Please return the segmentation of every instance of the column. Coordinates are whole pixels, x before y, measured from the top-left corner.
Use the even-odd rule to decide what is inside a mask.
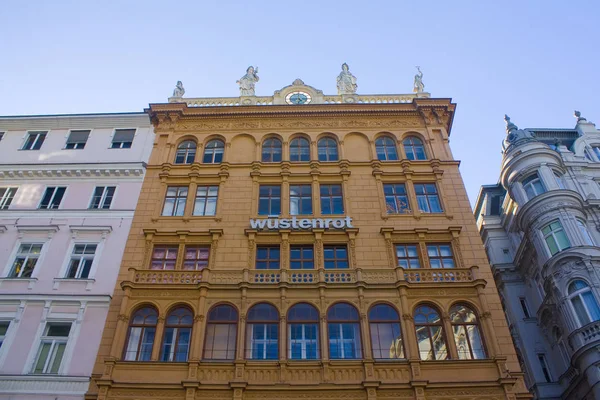
[[[151,357],[151,361],[158,361],[160,354],[160,349],[164,333],[165,319],[165,315],[159,315],[156,328],[154,341],[152,351]]]
[[[445,332],[445,337],[447,340],[447,344],[449,359],[459,360],[459,359],[453,332],[451,322],[450,324],[450,319],[449,315],[446,311],[442,311],[441,315],[443,323],[443,327]]]
[[[491,314],[488,307],[486,298],[484,292],[484,285],[477,285],[477,292],[482,313],[480,319],[481,317],[481,326],[484,331],[484,343],[488,345],[486,350],[489,352],[488,357],[491,358],[501,353],[500,352],[498,343],[493,326],[493,323],[491,319]]]
[[[202,356],[202,344],[204,340],[205,330],[205,324],[203,324],[205,317],[205,306],[207,290],[206,288],[202,288],[200,292],[200,297],[198,303],[197,314],[194,319],[192,331],[192,339],[190,355],[189,359],[192,361],[200,360]]]
[[[120,309],[118,317],[114,335],[111,347],[110,356],[116,359],[120,359],[121,357],[128,326],[129,321],[128,312],[128,305],[131,292],[131,288],[127,287],[121,302]]]
[[[402,317],[402,330],[404,341],[404,347],[406,359],[416,360],[420,359],[418,351],[418,347],[415,329],[413,321],[413,317],[411,313],[408,305],[407,292],[406,287],[401,287],[398,289],[401,302],[400,303],[400,310]]]

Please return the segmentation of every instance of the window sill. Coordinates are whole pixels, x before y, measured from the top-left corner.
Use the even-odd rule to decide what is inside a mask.
[[[16,282],[14,283],[23,282],[27,282],[28,284],[27,290],[28,289],[33,289],[34,284],[39,280],[35,277],[26,278],[10,277],[2,277],[4,278],[0,278],[0,286],[1,286],[7,282]]]
[[[96,280],[92,278],[85,278],[87,279],[79,278],[54,278],[53,290],[59,290],[61,283],[70,283],[74,285],[81,285],[81,286],[85,284],[85,290],[88,291],[92,289],[92,287]]]

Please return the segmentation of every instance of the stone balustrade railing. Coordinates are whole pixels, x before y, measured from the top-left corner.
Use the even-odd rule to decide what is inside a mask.
[[[476,278],[477,265],[469,268],[427,269],[412,269],[406,270],[399,267],[393,270],[387,269],[329,269],[307,270],[211,270],[207,269],[200,271],[178,270],[141,270],[130,268],[130,282],[146,285],[150,284],[196,284],[200,282],[206,282],[210,284],[235,284],[244,283],[266,285],[275,285],[281,283],[285,283],[302,285],[318,283],[333,284],[349,284],[359,282],[364,282],[370,284],[387,284],[402,281],[419,284],[436,283],[466,283],[473,282]]]
[[[569,337],[569,341],[572,347],[575,351],[589,344],[600,341],[600,321],[594,321],[578,329],[572,333]]]

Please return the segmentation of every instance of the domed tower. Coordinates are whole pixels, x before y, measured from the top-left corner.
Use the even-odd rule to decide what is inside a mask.
[[[600,215],[598,209],[599,179],[600,146],[597,150],[593,143],[600,143],[600,132],[576,111],[578,120],[575,129],[520,129],[505,115],[507,137],[503,143],[503,157],[498,185],[482,187],[476,206],[476,217],[495,275],[520,359],[529,378],[528,383],[537,398],[600,398],[600,354],[597,349],[600,344],[600,251],[597,228]]]

